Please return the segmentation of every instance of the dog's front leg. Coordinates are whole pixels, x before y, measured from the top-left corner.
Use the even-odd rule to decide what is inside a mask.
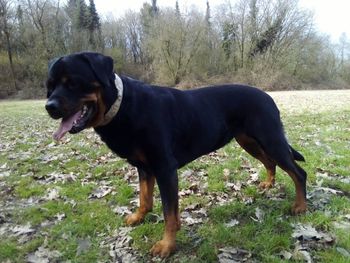
[[[138,169],[139,179],[140,192],[139,194],[140,206],[135,213],[128,215],[125,220],[127,225],[135,225],[141,223],[144,219],[146,214],[152,210],[153,206],[153,193],[155,181],[155,177],[151,174],[146,173],[143,169]]]
[[[165,229],[163,239],[159,241],[152,247],[151,252],[153,256],[167,257],[175,250],[176,246],[176,233],[180,228],[180,223],[178,197],[178,178],[176,170],[166,173],[161,173],[156,175],[157,182],[160,191],[162,203],[165,222]]]

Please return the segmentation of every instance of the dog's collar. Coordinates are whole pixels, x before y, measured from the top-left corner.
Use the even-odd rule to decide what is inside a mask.
[[[105,115],[104,114],[104,119],[102,123],[98,126],[103,126],[108,124],[116,115],[118,112],[119,111],[123,96],[123,83],[120,77],[116,74],[115,75],[115,85],[118,92],[118,96],[116,100]]]

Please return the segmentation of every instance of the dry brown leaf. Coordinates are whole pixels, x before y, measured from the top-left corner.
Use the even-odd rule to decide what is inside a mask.
[[[252,255],[249,251],[238,248],[228,247],[223,248],[219,249],[218,260],[219,263],[233,263],[248,262]]]
[[[57,259],[61,257],[62,254],[58,251],[54,250],[55,251],[51,251],[46,248],[42,247],[39,247],[35,252],[28,255],[27,258],[27,262],[32,263],[42,263],[57,262]]]

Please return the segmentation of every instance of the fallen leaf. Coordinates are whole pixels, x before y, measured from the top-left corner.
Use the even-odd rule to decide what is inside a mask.
[[[308,224],[304,225],[300,223],[296,224],[292,224],[292,225],[294,228],[294,232],[292,233],[292,237],[301,240],[307,240],[314,239],[318,240],[322,238],[322,234],[317,231],[316,230],[315,228]]]
[[[122,216],[124,216],[132,213],[128,207],[126,206],[118,206],[114,208],[113,207],[113,212]]]
[[[304,224],[298,223],[296,224],[292,224],[294,230],[292,234],[292,237],[296,239],[301,242],[302,242],[303,246],[303,250],[306,247],[323,247],[331,245],[335,242],[335,238],[329,234],[327,233],[318,231],[313,227],[309,224]]]
[[[130,231],[134,228],[131,227],[121,227],[113,233],[113,237],[109,238],[102,243],[102,246],[108,246],[109,248],[109,254],[113,261],[114,262],[138,262],[140,261],[140,257],[137,252],[136,250],[131,247],[132,240],[131,236],[129,236]]]
[[[48,189],[48,191],[45,197],[44,196],[44,200],[57,200],[59,197],[59,190],[56,188],[50,188],[52,189]]]
[[[192,204],[184,208],[185,211],[192,211],[197,209],[200,208],[200,204],[199,203],[195,203],[193,204]]]
[[[18,236],[28,234],[30,234],[36,231],[32,228],[31,227],[30,223],[25,224],[27,225],[18,225],[14,226],[11,230],[14,234],[14,236]]]
[[[245,204],[252,204],[254,201],[253,197],[249,197],[243,196],[242,200],[244,203]]]
[[[58,220],[56,221],[61,221],[67,216],[63,213],[57,213],[54,217]]]
[[[218,260],[219,263],[233,263],[246,262],[252,256],[250,252],[249,251],[237,248],[230,247],[227,247],[219,249]]]
[[[186,211],[185,211],[181,213],[181,221],[187,225],[191,226],[192,225],[199,224],[203,223],[203,219],[201,217],[199,218],[193,217],[192,214]]]
[[[284,250],[285,251],[281,251],[280,253],[277,254],[283,259],[290,260],[292,258],[293,254],[289,252]]]
[[[101,187],[96,189],[89,195],[89,199],[98,198],[98,199],[102,198],[110,193],[111,193],[112,189],[112,187],[107,186],[103,186]]]
[[[250,174],[250,178],[247,182],[247,184],[253,184],[258,182],[259,180],[259,174],[257,172],[253,172],[255,173]]]
[[[250,218],[257,222],[262,223],[264,218],[265,213],[258,207],[256,208],[255,209],[255,218],[253,217]]]
[[[242,184],[239,182],[235,183],[231,183],[230,182],[226,183],[226,188],[231,189],[235,191],[241,191]]]
[[[327,204],[329,204],[334,195],[344,196],[343,195],[345,194],[343,192],[338,190],[326,187],[321,187],[319,186],[314,188],[308,192],[307,198],[314,208],[318,210],[321,210],[326,208]]]
[[[57,262],[57,259],[61,257],[62,254],[58,251],[57,250],[51,251],[46,248],[42,247],[39,247],[35,252],[28,255],[27,258],[27,262],[32,263],[42,263]]]
[[[194,193],[193,192],[193,191],[188,189],[187,190],[183,190],[179,192],[179,196],[188,196]]]
[[[233,227],[239,224],[239,221],[235,219],[233,219],[227,223],[223,224],[227,227]]]
[[[203,207],[198,210],[194,210],[193,213],[195,214],[199,214],[197,215],[207,217],[207,212],[206,208]]]

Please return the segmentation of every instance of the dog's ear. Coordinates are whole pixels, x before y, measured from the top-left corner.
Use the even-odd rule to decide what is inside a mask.
[[[48,74],[49,76],[53,67],[62,57],[58,57],[56,58],[55,58],[49,61],[48,64]]]
[[[106,86],[110,86],[110,81],[114,79],[113,70],[113,60],[111,57],[102,55],[102,54],[90,52],[83,52],[85,53],[81,53],[82,57],[87,61],[95,75],[96,78],[106,87]]]

